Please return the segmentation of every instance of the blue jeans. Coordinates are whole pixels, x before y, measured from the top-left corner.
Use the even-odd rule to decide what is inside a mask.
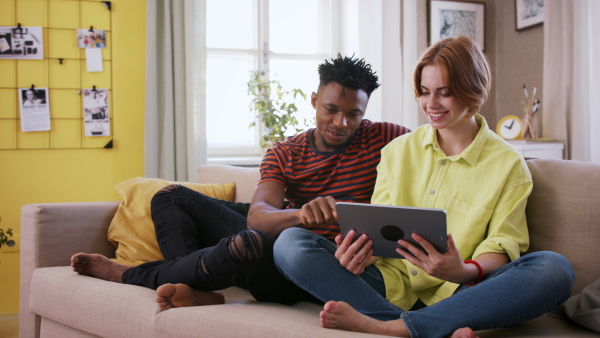
[[[339,264],[334,255],[337,246],[321,236],[301,228],[290,228],[282,232],[274,246],[274,260],[279,270],[289,279],[324,302],[331,300],[344,301],[363,314],[383,321],[402,319],[413,337],[446,337],[460,327],[469,327],[475,330],[479,330],[510,326],[535,318],[556,308],[565,301],[570,295],[574,279],[574,273],[570,264],[563,256],[552,252],[536,252],[525,255],[516,260],[501,267],[490,274],[480,283],[474,286],[461,285],[451,297],[430,306],[423,306],[421,302],[411,309],[401,309],[385,299],[385,285],[381,274],[375,266],[368,266],[361,275],[355,275]]]

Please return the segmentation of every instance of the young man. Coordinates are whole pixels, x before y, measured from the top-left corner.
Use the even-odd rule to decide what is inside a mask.
[[[146,263],[136,267],[120,265],[103,256],[91,254],[75,254],[71,260],[74,271],[103,279],[157,289],[157,303],[163,308],[220,303],[224,302],[222,294],[212,291],[234,286],[247,288],[257,300],[290,304],[301,301],[321,302],[285,278],[274,265],[272,251],[274,240],[283,230],[292,227],[303,227],[332,240],[339,234],[335,211],[335,201],[369,202],[373,191],[381,149],[394,138],[409,131],[404,127],[388,123],[376,123],[364,119],[369,97],[378,86],[378,78],[364,60],[339,56],[319,66],[320,83],[316,93],[312,93],[311,102],[316,111],[316,127],[276,144],[268,150],[261,164],[261,177],[248,210],[246,205],[234,204],[218,201],[178,185],[171,185],[158,192],[152,200],[152,214],[156,229],[157,239],[165,260]]]

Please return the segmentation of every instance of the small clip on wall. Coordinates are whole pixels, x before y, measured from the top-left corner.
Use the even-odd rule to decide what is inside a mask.
[[[20,38],[23,38],[23,35],[27,33],[25,32],[24,34],[23,29],[20,23],[18,23],[17,28],[13,28],[12,30],[13,32],[14,38],[18,38],[17,35],[18,33],[20,36]]]

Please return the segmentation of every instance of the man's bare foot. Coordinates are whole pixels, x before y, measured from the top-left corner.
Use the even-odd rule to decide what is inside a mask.
[[[345,302],[329,301],[324,306],[323,310],[320,314],[321,325],[326,328],[331,328],[351,331],[403,337],[409,337],[410,334],[402,319],[387,321],[382,321],[372,318],[360,313]],[[472,329],[466,327],[456,330],[451,336],[451,338],[476,338]]]
[[[161,309],[167,310],[171,308],[182,307],[207,305],[224,304],[224,297],[221,293],[214,291],[210,292],[206,291],[197,290],[185,284],[163,284],[156,291],[157,296],[156,301]]]
[[[71,265],[74,271],[81,275],[85,275],[94,277],[109,281],[121,283],[122,281],[122,274],[129,269],[133,267],[119,264],[100,254],[91,254],[79,253],[71,256]]]

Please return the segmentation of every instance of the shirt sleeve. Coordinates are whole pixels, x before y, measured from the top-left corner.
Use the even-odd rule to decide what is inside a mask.
[[[410,129],[400,125],[387,122],[377,122],[376,124],[378,131],[382,138],[385,144],[387,144],[393,140],[397,137],[410,132]]]
[[[488,236],[478,245],[473,254],[473,258],[485,253],[507,253],[512,261],[520,257],[521,253],[525,252],[529,246],[529,237],[525,211],[528,198],[532,190],[533,185],[529,175],[524,170],[521,166],[517,166],[512,172],[506,185],[502,192],[495,209],[489,222],[488,232]]]
[[[277,142],[271,147],[267,151],[261,163],[260,168],[260,176],[259,184],[266,181],[275,181],[280,183],[287,187],[288,181],[284,173],[285,173],[284,156],[286,152],[284,147],[281,142]]]
[[[371,204],[387,205],[391,205],[391,201],[388,189],[387,182],[387,177],[388,173],[385,169],[385,164],[384,162],[386,157],[383,155],[383,150],[382,153],[381,160],[377,167],[377,177],[374,189],[371,200]]]

